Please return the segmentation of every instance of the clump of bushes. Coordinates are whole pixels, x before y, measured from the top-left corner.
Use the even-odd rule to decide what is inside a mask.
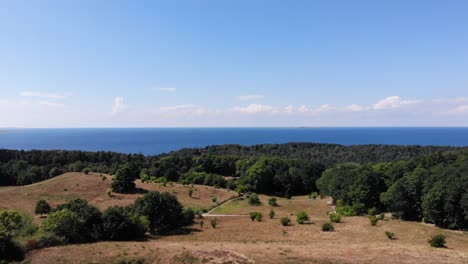
[[[253,193],[249,195],[248,200],[249,205],[257,206],[261,205],[261,202],[257,194],[255,193]]]
[[[136,186],[134,182],[135,180],[134,174],[130,166],[126,165],[119,168],[119,169],[114,176],[112,180],[111,187],[112,191],[119,193],[129,193],[135,190],[135,186]]]
[[[445,248],[446,246],[446,237],[443,235],[439,234],[432,236],[429,240],[428,238],[428,243],[429,243],[431,247],[441,248]]]
[[[287,217],[282,217],[280,220],[281,225],[285,226],[289,226],[291,222],[291,219]]]
[[[378,218],[374,215],[370,215],[372,216],[369,216],[370,225],[372,226],[376,226],[378,222]]]
[[[275,207],[279,206],[277,202],[277,199],[273,197],[269,198],[268,201],[269,205]]]
[[[334,227],[332,223],[331,222],[327,222],[323,224],[321,230],[322,228],[322,231],[326,232],[330,232],[334,231]]]
[[[296,214],[296,220],[298,224],[302,224],[306,223],[310,219],[306,212],[305,211],[301,211]]]
[[[387,231],[385,231],[385,235],[386,235],[388,239],[393,240],[397,239],[396,238],[396,236],[393,232]]]
[[[35,214],[40,214],[41,219],[43,216],[43,214],[48,214],[51,210],[51,208],[49,204],[46,200],[40,199],[36,204],[35,210]]]
[[[328,217],[330,217],[330,221],[334,223],[340,223],[342,220],[342,218],[340,214],[338,213],[333,213]]]
[[[263,219],[263,214],[260,212],[250,212],[249,214],[250,218],[252,221],[256,221],[261,222]]]

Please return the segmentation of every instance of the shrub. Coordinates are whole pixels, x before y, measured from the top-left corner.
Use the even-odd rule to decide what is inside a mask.
[[[269,205],[275,207],[277,207],[278,206],[277,199],[273,197],[271,198],[269,198],[268,201]]]
[[[345,205],[343,201],[342,200],[338,200],[336,204],[336,212],[343,216],[354,216],[358,214],[353,206]]]
[[[217,218],[213,218],[210,222],[211,225],[213,229],[216,229],[218,222]]]
[[[261,222],[263,218],[263,214],[259,212],[250,212],[249,215],[251,220],[253,221],[257,220],[255,221]]]
[[[309,194],[309,199],[316,199],[318,197],[318,193],[317,192],[313,192]]]
[[[431,247],[442,248],[446,247],[446,237],[443,235],[440,234],[432,236],[429,240],[428,238],[428,243],[429,243]]]
[[[373,216],[375,216],[377,214],[377,210],[374,206],[373,208],[368,209],[368,215]]]
[[[23,259],[24,252],[23,251],[21,247],[13,240],[11,235],[3,228],[5,227],[0,227],[0,263],[9,263],[9,261],[19,261]],[[3,260],[7,261],[5,262],[1,261]]]
[[[79,220],[77,215],[73,212],[68,209],[65,209],[51,213],[42,223],[40,228],[41,232],[50,233],[58,237],[62,237],[68,242],[83,242],[83,237],[80,231],[82,224]]]
[[[248,200],[249,205],[252,205],[256,206],[261,205],[261,202],[257,194],[255,193],[253,193],[249,195]]]
[[[374,215],[370,215],[372,216],[369,216],[370,225],[372,226],[376,226],[378,221],[378,218]]]
[[[146,193],[144,196],[137,199],[132,207],[135,213],[141,216],[147,216],[149,223],[149,231],[153,234],[158,234],[183,226],[186,220],[184,219],[182,206],[174,195],[166,192],[162,193],[155,191]]]
[[[384,213],[380,213],[379,216],[379,220],[384,220],[385,218],[385,214]]]
[[[193,187],[190,187],[188,190],[188,194],[191,199],[192,196],[194,191]]]
[[[309,221],[309,217],[305,211],[301,211],[296,214],[296,220],[298,224],[303,224],[308,221]]]
[[[43,214],[47,214],[51,211],[51,207],[50,206],[47,202],[46,200],[41,199],[36,203],[35,212],[36,214],[40,214],[41,218],[43,215]]]
[[[275,217],[275,212],[272,208],[269,213],[269,218],[272,219]]]
[[[113,178],[111,185],[112,191],[119,193],[129,193],[135,190],[135,184],[134,182],[135,178],[133,174],[132,170],[128,165],[124,165],[126,166],[123,166],[118,170]]]
[[[27,219],[26,221],[26,217],[16,211],[12,210],[8,210],[0,212],[0,231],[5,234],[3,235],[5,236],[12,237],[17,236],[26,225]]]
[[[337,213],[334,213],[330,214],[330,221],[334,223],[340,223],[342,219],[341,215]]]
[[[396,237],[394,233],[389,231],[385,231],[385,235],[386,235],[388,239],[393,240],[396,238]]]
[[[42,234],[38,241],[38,244],[39,248],[43,248],[48,247],[57,246],[66,244],[67,241],[63,237],[59,237],[53,234],[49,233],[46,233]]]
[[[81,171],[87,175],[88,174],[91,172],[90,168],[85,168]]]
[[[103,212],[102,216],[102,220],[103,238],[107,240],[124,241],[138,238],[143,237],[146,230],[143,224],[137,219],[135,220],[130,217],[127,210],[123,207],[118,206],[114,206],[107,209]]]
[[[195,213],[195,211],[191,208],[184,208],[182,212],[182,225],[185,226],[190,225],[194,223]]]
[[[327,222],[323,224],[322,227],[322,231],[326,232],[330,232],[334,231],[334,227],[332,223],[331,222]]]
[[[291,221],[291,219],[287,217],[282,217],[280,220],[281,225],[286,226],[290,225]]]

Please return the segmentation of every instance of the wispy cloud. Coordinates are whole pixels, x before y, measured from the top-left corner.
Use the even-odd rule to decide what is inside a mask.
[[[20,96],[25,97],[35,97],[39,98],[56,99],[63,99],[67,97],[67,95],[52,93],[48,93],[29,91],[24,91],[20,93]]]
[[[61,108],[65,107],[65,105],[61,103],[52,102],[48,101],[40,101],[39,104],[45,106],[50,107],[54,107]]]
[[[112,113],[115,114],[122,112],[126,107],[124,104],[124,98],[119,96],[117,96],[114,100],[114,104],[112,109]]]
[[[365,111],[367,108],[363,106],[357,104],[353,104],[348,106],[343,109],[347,112],[358,112]]]
[[[262,113],[272,112],[274,109],[273,107],[269,105],[255,104],[251,104],[245,107],[234,107],[233,110],[237,112],[245,113],[249,114]]]
[[[164,87],[160,88],[157,88],[155,89],[161,92],[175,92],[177,89],[173,87]]]
[[[256,94],[253,94],[249,95],[242,95],[237,97],[239,100],[246,101],[260,99],[262,99],[266,96],[262,95]]]
[[[448,113],[448,114],[453,115],[459,115],[468,114],[468,105],[461,105],[457,107],[449,110]]]
[[[407,105],[411,105],[418,104],[422,102],[422,100],[403,100],[401,97],[397,96],[390,96],[380,101],[373,105],[373,109],[378,110],[393,109],[401,107]]]

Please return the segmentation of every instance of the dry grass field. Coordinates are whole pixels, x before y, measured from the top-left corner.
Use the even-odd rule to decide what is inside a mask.
[[[247,200],[231,201],[214,210],[212,214],[216,215],[219,223],[216,229],[210,227],[210,221],[214,216],[205,217],[203,229],[199,224],[200,219],[193,225],[191,233],[152,238],[145,241],[125,242],[104,242],[48,248],[31,252],[26,257],[32,263],[117,263],[121,261],[143,259],[148,263],[393,263],[468,263],[468,234],[460,231],[443,230],[427,224],[394,220],[379,221],[376,227],[370,226],[367,217],[345,217],[342,223],[335,224],[335,232],[321,232],[321,225],[328,220],[327,212],[331,209],[327,206],[327,199],[311,200],[304,196],[293,198],[289,200],[278,198],[279,207],[274,207],[276,214],[275,219],[269,219],[268,214],[271,208],[267,203],[268,196],[260,195],[262,206],[249,206]],[[103,182],[98,174],[85,175],[78,173],[70,173],[47,181],[29,186],[0,189],[1,200],[0,207],[21,209],[31,212],[37,198],[45,198],[56,204],[74,196],[87,199],[101,209],[116,204],[129,204],[140,194],[107,197],[106,192],[110,177]],[[220,200],[229,199],[234,193],[225,190],[196,185],[195,199],[188,197],[187,187],[177,184],[172,187],[160,187],[155,184],[147,184],[137,183],[139,187],[147,190],[174,191],[184,205],[191,206],[207,207],[213,204],[212,197],[216,197]],[[447,248],[439,249],[431,248],[426,241],[430,235],[441,233],[447,237]],[[294,214],[302,209],[311,217],[310,223],[302,225],[297,224]],[[261,211],[264,215],[263,222],[252,222],[248,216],[242,216],[252,211]],[[285,227],[280,225],[279,219],[284,216],[290,216],[293,225]],[[390,240],[385,236],[384,231],[391,231],[396,234],[397,240]]]

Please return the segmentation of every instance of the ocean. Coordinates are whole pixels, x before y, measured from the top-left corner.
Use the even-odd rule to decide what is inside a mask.
[[[112,151],[126,153],[141,153],[147,155],[153,155],[178,150],[183,148],[204,147],[210,145],[231,144],[250,145],[272,143],[304,142],[333,143],[346,145],[365,144],[431,145],[450,146],[468,146],[468,127],[460,128],[400,128],[393,128],[119,128],[61,129],[0,129],[0,149],[49,150],[59,149],[68,150],[101,151]]]

